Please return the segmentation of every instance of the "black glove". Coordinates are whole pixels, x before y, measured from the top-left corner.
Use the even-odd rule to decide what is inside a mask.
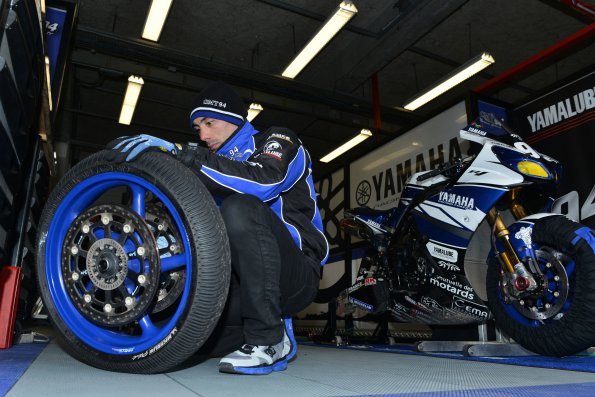
[[[192,168],[199,169],[206,162],[208,158],[211,154],[207,148],[202,147],[195,143],[191,143],[187,144],[176,144],[177,152],[177,157],[180,162],[187,166]]]

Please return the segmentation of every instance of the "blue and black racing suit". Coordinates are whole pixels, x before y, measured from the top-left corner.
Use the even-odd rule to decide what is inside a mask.
[[[219,204],[229,237],[232,257],[233,276],[227,311],[223,316],[228,325],[242,325],[244,344],[269,345],[279,342],[283,336],[281,316],[294,314],[311,303],[318,289],[320,267],[327,260],[329,247],[323,232],[321,217],[316,204],[316,194],[313,184],[310,156],[295,133],[285,128],[273,127],[264,132],[257,131],[249,122],[245,122],[215,153],[200,149],[188,165],[196,172]]]

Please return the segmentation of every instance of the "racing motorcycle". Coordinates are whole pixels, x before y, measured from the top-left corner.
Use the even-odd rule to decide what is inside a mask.
[[[359,308],[374,314],[389,314],[397,321],[438,325],[481,323],[493,319],[498,328],[525,348],[541,355],[562,356],[574,354],[595,345],[595,234],[592,230],[561,215],[551,213],[554,192],[561,175],[561,166],[556,160],[536,151],[510,130],[476,122],[460,130],[460,138],[482,145],[477,155],[444,164],[433,170],[415,173],[408,180],[396,207],[384,210],[361,207],[346,211],[340,227],[350,234],[365,241],[366,247],[354,285],[342,292],[339,300],[352,308]]]

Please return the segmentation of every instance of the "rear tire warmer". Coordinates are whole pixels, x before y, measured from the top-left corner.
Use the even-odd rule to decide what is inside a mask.
[[[568,292],[559,296],[564,296],[564,301],[551,306],[558,309],[553,312],[542,306],[543,302],[556,302],[556,298],[545,292],[543,297],[528,298],[526,303],[536,306],[537,312],[543,312],[546,318],[541,321],[527,317],[528,311],[517,302],[504,304],[499,284],[501,267],[497,258],[491,258],[486,276],[487,284],[488,305],[494,316],[498,327],[522,346],[538,354],[550,356],[565,356],[575,354],[595,345],[595,294],[592,289],[595,284],[595,247],[591,247],[585,239],[579,239],[576,231],[586,227],[561,216],[551,216],[536,221],[532,233],[533,243],[537,250],[562,254],[561,263],[568,278]],[[554,290],[557,282],[551,277],[547,277],[548,283]],[[556,275],[542,265],[546,275]]]
[[[61,179],[48,200],[40,221],[36,270],[42,298],[57,332],[65,342],[65,349],[75,358],[92,366],[107,370],[134,373],[158,373],[171,370],[183,362],[201,347],[213,330],[223,309],[227,295],[231,268],[227,235],[219,212],[210,194],[194,173],[169,155],[158,152],[147,152],[131,163],[114,164],[106,161],[107,151],[90,156],[75,166]],[[164,283],[179,283],[170,290],[164,291]],[[164,292],[171,293],[170,299],[163,299]],[[155,217],[155,204],[161,213]],[[157,241],[166,241],[163,249]]]

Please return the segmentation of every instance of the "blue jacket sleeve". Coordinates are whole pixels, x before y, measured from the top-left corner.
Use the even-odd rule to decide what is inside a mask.
[[[222,198],[232,193],[241,193],[254,195],[265,202],[276,198],[282,193],[290,189],[302,176],[308,169],[306,152],[295,134],[284,131],[284,134],[267,133],[264,137],[259,137],[259,143],[250,157],[244,161],[234,160],[221,155],[209,153],[201,160],[199,175],[205,184],[214,195]],[[279,138],[280,135],[286,139]]]

